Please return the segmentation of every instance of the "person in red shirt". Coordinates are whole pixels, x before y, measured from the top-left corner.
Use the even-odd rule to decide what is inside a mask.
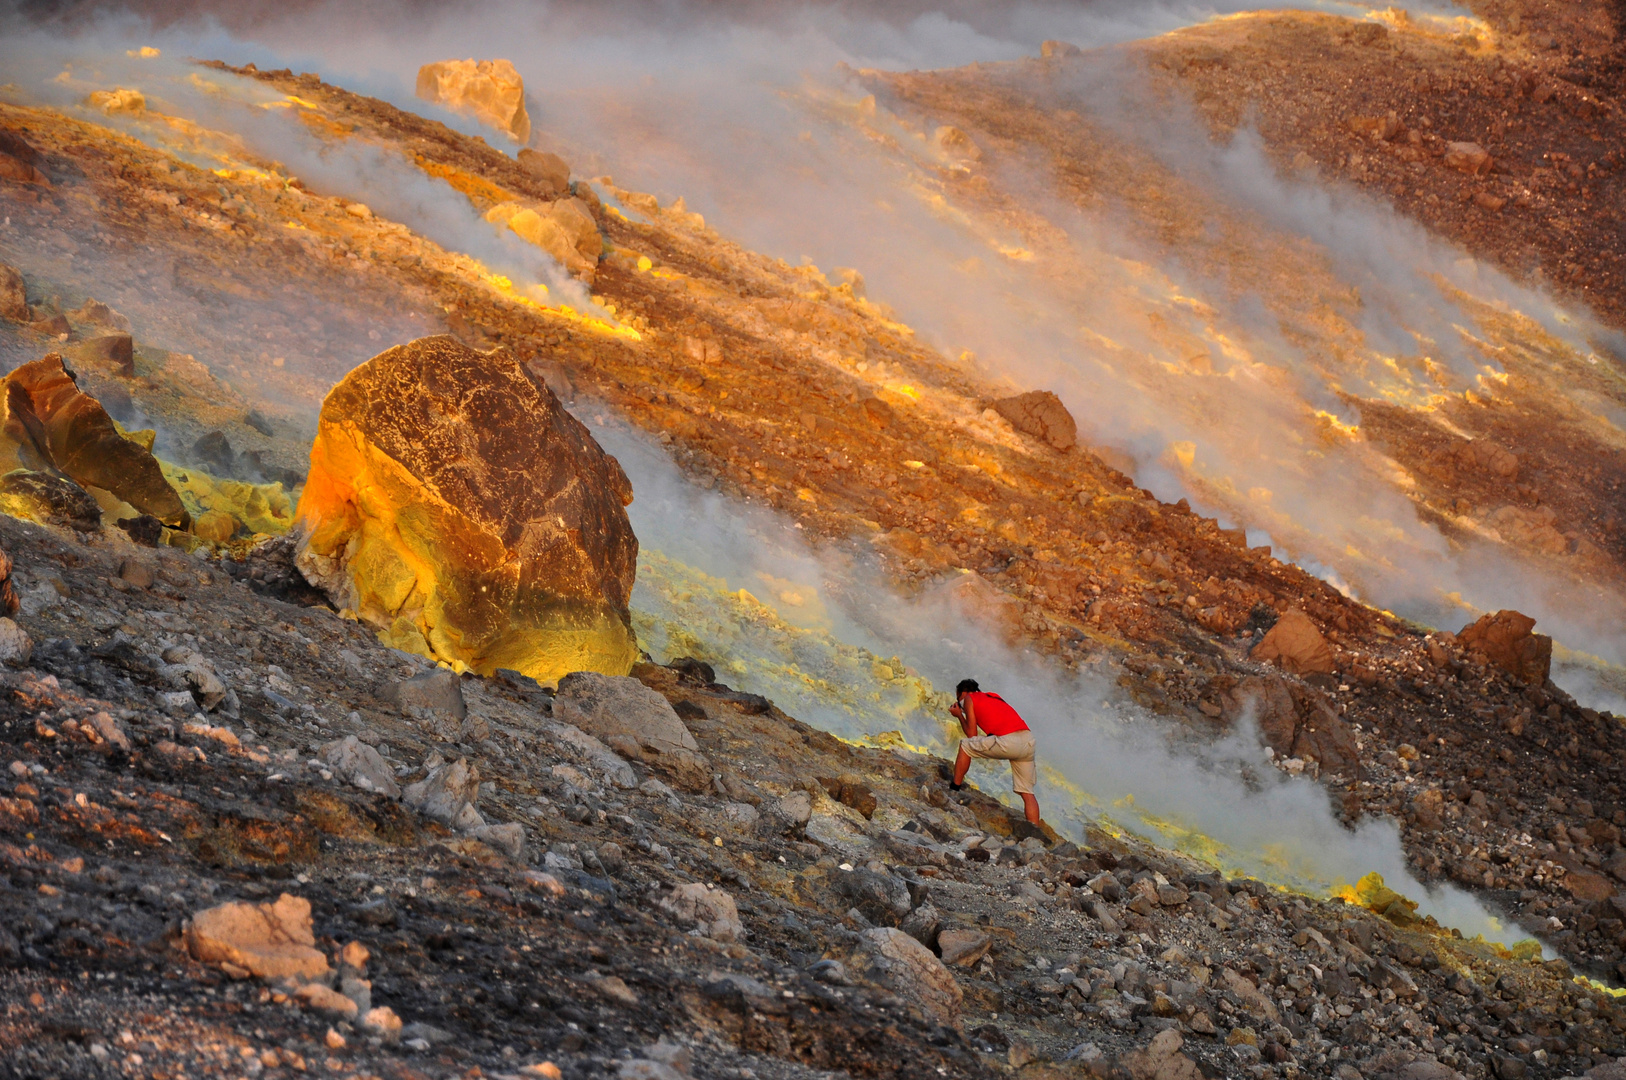
[[[1014,791],[1023,800],[1026,820],[1036,825],[1041,821],[1039,808],[1034,793],[1036,778],[1035,743],[1033,734],[1017,712],[997,694],[981,691],[977,680],[965,679],[956,685],[956,701],[949,711],[959,721],[965,736],[959,744],[951,787],[955,790],[963,789],[965,776],[973,758],[1009,761]]]

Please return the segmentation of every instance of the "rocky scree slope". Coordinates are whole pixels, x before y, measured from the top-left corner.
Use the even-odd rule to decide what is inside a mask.
[[[381,646],[357,624],[256,593],[217,560],[0,520],[0,541],[16,560],[17,620],[32,640],[1,674],[0,905],[4,910],[0,1067],[15,1075],[646,1076],[1340,1076],[1607,1076],[1626,1021],[1611,999],[1569,980],[1565,964],[1521,961],[1418,923],[1392,895],[1368,897],[1387,912],[1287,895],[1126,839],[1093,832],[1087,848],[1047,841],[986,795],[946,790],[943,762],[905,752],[850,747],[724,685],[697,661],[638,668],[637,679],[566,678],[553,694],[519,675],[461,679]],[[298,979],[253,977],[254,940],[222,963],[212,941],[223,905],[270,903],[315,959]],[[676,755],[661,735],[675,720],[696,750]],[[282,570],[257,565],[244,578],[273,583]]]

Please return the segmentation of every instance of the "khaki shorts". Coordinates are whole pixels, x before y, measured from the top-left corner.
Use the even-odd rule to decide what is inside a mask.
[[[1018,731],[1003,736],[983,735],[960,740],[960,748],[972,759],[1007,760],[1010,764],[1014,791],[1019,794],[1034,794],[1036,780],[1035,741],[1032,731]]]

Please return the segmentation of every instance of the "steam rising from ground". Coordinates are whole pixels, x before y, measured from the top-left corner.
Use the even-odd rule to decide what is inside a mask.
[[[1447,884],[1431,893],[1408,871],[1397,827],[1391,820],[1367,820],[1352,832],[1335,820],[1324,789],[1309,779],[1288,777],[1268,764],[1251,722],[1216,744],[1177,743],[1162,723],[1119,695],[1107,670],[1066,677],[1034,654],[1012,651],[945,603],[900,598],[884,587],[874,567],[838,553],[815,553],[775,514],[698,491],[656,449],[617,426],[598,425],[594,435],[622,462],[638,495],[628,511],[644,551],[633,599],[642,640],[661,662],[690,654],[720,664],[720,677],[741,689],[766,694],[787,712],[849,738],[952,755],[958,731],[945,712],[951,697],[940,690],[967,676],[1003,693],[1034,727],[1040,745],[1040,799],[1048,820],[1077,837],[1086,821],[1100,818],[1231,869],[1309,890],[1326,891],[1375,871],[1445,925],[1509,944],[1514,935],[1471,896]],[[984,790],[1009,797],[1005,765],[977,762],[970,777]]]
[[[1137,76],[1113,64],[1074,65],[1072,79],[1043,89],[1053,107],[1072,107],[1132,140],[1234,217],[1315,252],[1321,271],[1287,302],[1234,268],[1138,240],[1106,214],[1085,215],[1058,198],[1048,163],[1035,160],[1000,178],[1058,238],[1034,261],[1006,257],[1024,238],[956,212],[932,174],[943,162],[924,137],[934,119],[866,110],[863,88],[836,66],[940,67],[1033,54],[1039,38],[1060,37],[1087,47],[1126,40],[1257,4],[1063,5],[1013,2],[993,10],[917,8],[888,20],[838,6],[654,9],[641,5],[497,7],[429,13],[396,25],[361,24],[337,8],[236,18],[244,36],[170,28],[166,48],[241,61],[314,67],[333,79],[471,131],[470,123],[411,99],[417,65],[455,55],[505,55],[525,75],[537,129],[585,175],[612,171],[619,184],[684,199],[723,231],[773,255],[860,268],[872,291],[951,355],[969,349],[988,373],[1059,391],[1095,443],[1127,454],[1137,479],[1166,499],[1183,496],[1369,601],[1452,630],[1483,610],[1518,606],[1568,644],[1616,665],[1626,662],[1626,639],[1610,617],[1623,598],[1526,565],[1487,542],[1455,547],[1417,515],[1394,465],[1371,444],[1339,436],[1336,426],[1360,421],[1349,394],[1418,407],[1496,376],[1500,349],[1531,351],[1553,370],[1588,364],[1620,342],[1433,239],[1380,204],[1305,176],[1281,178],[1250,134],[1215,147],[1188,116],[1137,98]],[[402,219],[447,244],[502,263],[489,234],[437,216],[418,179],[401,183]],[[373,163],[329,159],[299,167],[356,197],[386,203],[397,179]],[[1337,311],[1344,327],[1330,338],[1309,327],[1319,304]],[[1521,313],[1498,333],[1486,326],[1487,313]]]

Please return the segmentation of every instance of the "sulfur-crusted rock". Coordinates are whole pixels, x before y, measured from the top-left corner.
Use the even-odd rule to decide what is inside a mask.
[[[96,400],[79,389],[72,374],[64,368],[60,354],[53,353],[15,369],[0,384],[4,391],[4,420],[0,430],[0,467],[62,472],[81,485],[109,512],[131,507],[172,526],[185,528],[190,519],[177,492],[167,483],[158,462],[150,452],[120,434],[113,420]]]
[[[1334,659],[1329,646],[1315,623],[1301,611],[1295,608],[1285,612],[1252,650],[1251,659],[1266,663],[1273,663],[1290,673],[1303,675],[1315,672],[1330,673],[1335,669]]]
[[[503,202],[489,210],[485,218],[493,223],[504,224],[522,238],[547,252],[575,276],[591,280],[604,246],[596,223],[583,201],[569,198],[531,208],[515,202]]]
[[[0,510],[12,516],[84,532],[96,532],[102,525],[102,510],[98,503],[83,488],[69,480],[50,473],[17,468],[0,477]]]
[[[388,350],[354,370],[328,396],[321,411],[309,476],[296,513],[303,529],[298,564],[305,576],[340,605],[381,629],[386,644],[489,674],[506,667],[549,683],[570,671],[628,672],[637,655],[627,606],[636,570],[637,543],[624,510],[633,494],[622,468],[560,404],[544,384],[504,349],[484,355],[441,335]]]
[[[227,963],[264,979],[292,978],[302,980],[319,978],[329,972],[326,956],[314,947],[310,901],[284,893],[275,903],[230,902],[197,913],[186,929],[186,943],[194,958],[207,963]]]
[[[1524,681],[1538,685],[1545,682],[1550,672],[1552,640],[1549,636],[1532,633],[1536,620],[1516,611],[1502,610],[1492,615],[1487,614],[1463,629],[1457,637],[1464,650],[1481,653],[1495,665]]]
[[[1077,429],[1073,417],[1056,395],[1049,391],[1033,391],[1019,395],[995,401],[991,407],[1017,430],[1047,443],[1058,451],[1068,450],[1076,444]]]
[[[428,63],[420,68],[416,82],[416,96],[422,100],[443,104],[456,111],[467,113],[523,145],[530,140],[531,124],[525,105],[523,81],[512,63],[506,59],[476,61],[472,59]]]

